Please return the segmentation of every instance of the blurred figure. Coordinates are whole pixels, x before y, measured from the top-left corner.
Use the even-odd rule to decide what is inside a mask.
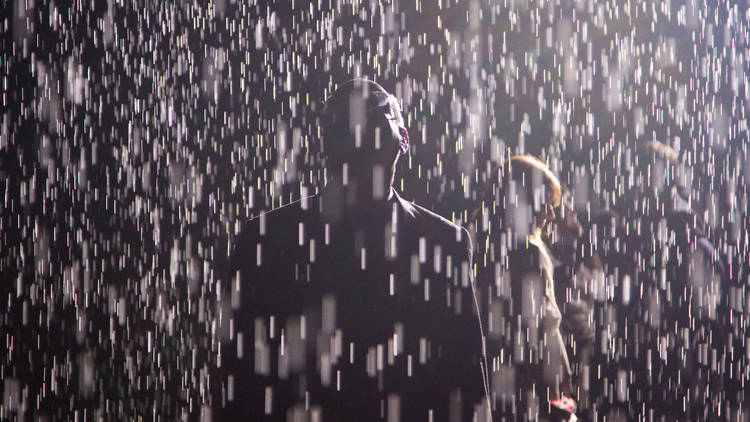
[[[397,100],[375,82],[359,79],[343,83],[326,102],[321,122],[321,146],[326,159],[328,183],[319,193],[261,215],[246,224],[233,251],[231,284],[233,340],[223,348],[225,375],[222,379],[226,420],[295,420],[482,421],[489,417],[482,365],[480,329],[474,311],[471,241],[466,230],[403,198],[392,188],[398,159],[408,152],[408,136]]]
[[[722,282],[725,272],[722,260],[709,239],[700,217],[691,207],[689,174],[679,161],[677,153],[671,147],[652,140],[640,146],[629,162],[626,158],[621,170],[625,176],[614,180],[618,192],[608,238],[615,241],[601,242],[596,251],[604,258],[606,270],[621,286],[623,309],[624,330],[627,334],[627,355],[633,364],[632,369],[641,371],[646,368],[646,377],[637,381],[621,395],[620,401],[633,401],[635,406],[653,409],[656,416],[681,419],[704,419],[717,414],[716,410],[727,398],[720,371],[712,370],[709,355],[723,360],[725,331],[720,322]],[[598,233],[596,237],[601,239],[608,234]]]
[[[501,220],[502,230],[494,234],[492,244],[487,238],[479,266],[480,306],[487,330],[488,357],[490,361],[491,401],[498,418],[574,420],[575,403],[571,398],[571,371],[565,346],[560,331],[561,312],[555,299],[554,259],[547,244],[561,199],[561,184],[546,165],[532,156],[515,156],[507,162],[505,172],[500,176],[503,181],[502,197],[495,199],[496,209],[503,210],[495,216]]]
[[[583,380],[589,373],[595,337],[595,328],[593,322],[593,290],[602,276],[601,263],[596,255],[586,257],[582,247],[584,232],[572,202],[573,198],[569,191],[563,188],[560,211],[552,222],[553,228],[550,244],[550,249],[555,260],[555,270],[554,274],[556,299],[561,311],[561,332],[566,341],[572,366],[575,391],[580,406],[587,407],[587,400],[581,400],[588,389],[588,379]],[[582,384],[587,388],[581,389]]]

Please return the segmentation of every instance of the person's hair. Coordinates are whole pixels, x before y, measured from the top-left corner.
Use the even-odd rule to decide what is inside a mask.
[[[558,179],[545,163],[533,156],[529,155],[520,155],[511,157],[508,161],[508,170],[510,179],[516,181],[524,181],[530,184],[534,180],[535,172],[538,178],[540,175],[545,189],[545,204],[548,204],[556,208],[560,206],[562,195],[562,188]],[[527,189],[528,194],[533,195],[532,191]],[[533,196],[527,199],[533,201]]]
[[[367,79],[354,79],[342,83],[326,100],[322,113],[321,123],[323,135],[321,150],[326,159],[328,165],[337,167],[345,161],[355,148],[355,138],[358,125],[363,143],[370,140],[366,138],[372,135],[372,131],[377,127],[381,128],[381,141],[384,146],[392,140],[387,116],[394,114],[393,118],[401,118],[399,110],[395,109],[393,97],[379,84]]]
[[[656,140],[645,142],[645,143],[637,148],[638,156],[646,158],[646,157],[651,156],[662,159],[677,167],[680,164],[677,152],[671,147]]]

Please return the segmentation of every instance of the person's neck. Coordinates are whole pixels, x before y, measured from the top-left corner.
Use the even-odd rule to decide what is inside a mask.
[[[544,241],[543,231],[541,227],[537,226],[532,229],[530,234],[529,237],[540,241]]]
[[[346,178],[339,176],[332,177],[321,192],[321,196],[324,201],[329,197],[335,195],[343,195],[345,213],[356,218],[372,219],[383,212],[384,208],[390,209],[390,201],[392,194],[392,172],[386,169],[380,174],[373,174],[378,172],[357,170],[352,172],[351,166]],[[362,166],[368,168],[370,166]]]

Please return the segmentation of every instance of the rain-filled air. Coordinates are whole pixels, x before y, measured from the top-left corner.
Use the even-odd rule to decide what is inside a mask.
[[[222,0],[200,1],[4,0],[0,29],[0,421],[382,421],[389,422],[614,421],[750,421],[750,78],[750,0]]]

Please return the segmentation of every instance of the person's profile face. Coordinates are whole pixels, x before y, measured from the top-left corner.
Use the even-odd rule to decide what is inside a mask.
[[[408,134],[403,117],[401,108],[396,98],[392,95],[383,92],[385,99],[384,116],[389,126],[392,138],[397,144],[402,153],[406,153],[408,146]]]
[[[400,155],[408,152],[408,136],[401,108],[397,99],[386,91],[371,84],[355,84],[347,94],[348,98],[342,101],[340,96],[334,96],[331,105],[340,100],[339,104],[346,104],[346,108],[334,105],[328,112],[331,122],[327,122],[328,152],[329,157],[333,157],[332,163],[336,168],[347,162],[357,162],[360,170],[364,170],[367,164],[380,166],[382,172],[392,167]]]
[[[556,234],[556,241],[562,244],[568,245],[572,245],[583,235],[583,230],[576,214],[571,195],[563,195],[561,201],[559,211],[552,220],[552,225]]]

